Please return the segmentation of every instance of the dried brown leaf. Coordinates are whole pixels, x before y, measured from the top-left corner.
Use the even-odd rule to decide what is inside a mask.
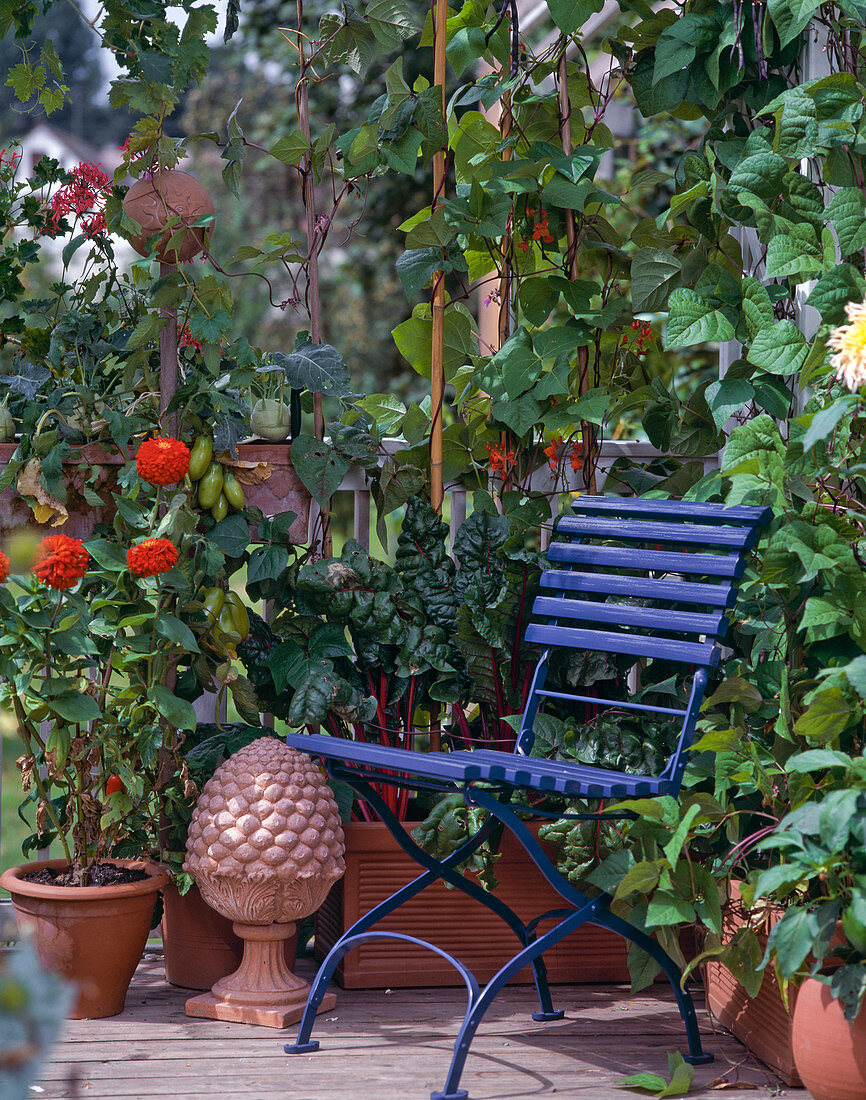
[[[243,485],[256,486],[269,479],[273,473],[274,467],[269,462],[253,462],[243,461],[233,458],[227,450],[217,456],[218,462],[232,472],[238,481]]]
[[[22,496],[34,498],[36,502],[32,507],[36,520],[40,523],[46,523],[50,521],[52,526],[59,526],[65,523],[68,518],[68,510],[64,504],[47,493],[40,481],[41,469],[41,463],[39,457],[32,457],[18,474],[17,485],[17,491]]]

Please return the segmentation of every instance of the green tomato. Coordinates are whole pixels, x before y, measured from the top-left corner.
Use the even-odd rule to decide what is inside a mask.
[[[224,471],[224,475],[222,491],[231,507],[237,510],[243,509],[245,504],[244,494],[242,485],[231,471],[227,467]]]
[[[228,512],[229,503],[224,492],[221,492],[216,503],[211,509],[211,515],[216,522],[219,522],[225,518]]]
[[[203,509],[211,509],[216,505],[222,492],[223,478],[223,466],[219,463],[212,460],[198,485],[198,502]]]
[[[194,442],[190,455],[190,460],[188,473],[192,481],[197,481],[202,478],[212,461],[214,447],[212,438],[206,435],[200,435]]]

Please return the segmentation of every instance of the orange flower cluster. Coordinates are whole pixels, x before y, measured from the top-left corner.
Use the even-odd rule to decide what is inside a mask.
[[[559,453],[563,442],[561,437],[557,436],[548,445],[543,452],[548,458],[551,471],[556,471],[559,460]],[[581,454],[581,445],[580,440],[576,440],[572,445],[570,457],[570,463],[572,470],[576,472],[583,468],[585,459]]]
[[[543,207],[539,207],[538,216],[531,230],[531,239],[546,244],[553,244],[555,240],[550,231],[547,212]],[[530,240],[517,242],[517,247],[527,254],[530,245]],[[535,219],[535,208],[527,208],[526,215],[528,219]]]
[[[548,459],[551,472],[557,469],[559,458],[559,451],[562,444],[562,440],[561,436],[556,436],[550,442],[543,452]]]
[[[652,325],[648,322],[641,322],[634,319],[630,327],[638,332],[637,340],[633,349],[636,355],[642,355],[645,351],[645,343],[652,340],[653,336],[653,330]],[[626,346],[628,343],[628,334],[624,334],[621,340],[621,346]]]
[[[0,551],[0,583],[5,583],[10,574],[11,565],[9,557],[4,553]]]
[[[168,540],[164,538],[150,538],[141,543],[131,547],[127,552],[127,564],[130,571],[133,575],[140,578],[154,576],[168,571],[175,566],[178,560],[178,552],[176,547]]]
[[[540,207],[538,217],[532,230],[532,239],[543,243],[550,244],[555,241],[549,229],[547,213],[543,207]],[[534,218],[535,212],[534,208],[528,208],[527,215]]]
[[[185,476],[189,468],[190,454],[188,447],[182,441],[169,437],[157,437],[144,441],[139,448],[136,458],[136,467],[139,475],[142,479],[155,486],[164,486],[177,483]]]
[[[32,572],[48,587],[59,590],[66,590],[74,587],[87,571],[89,555],[82,541],[62,534],[44,537],[40,546],[38,558]]]
[[[487,443],[486,448],[490,456],[489,461],[489,466],[492,471],[499,474],[504,479],[507,474],[509,469],[516,461],[513,448],[505,452],[498,446],[492,446]]]

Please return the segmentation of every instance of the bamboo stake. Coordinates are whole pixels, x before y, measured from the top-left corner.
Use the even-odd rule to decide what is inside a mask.
[[[503,239],[501,246],[502,262],[499,289],[498,345],[500,349],[510,336],[511,320],[512,271],[510,259],[512,241],[510,232]],[[501,98],[501,111],[500,132],[503,143],[511,136],[513,116],[510,91],[506,91]],[[512,148],[509,144],[502,152],[502,161],[509,161],[512,156]]]
[[[569,157],[572,152],[570,125],[571,107],[567,85],[566,55],[563,48],[557,67],[557,80],[559,111],[559,128],[564,154]],[[585,488],[592,495],[596,495],[596,463],[594,426],[588,422],[581,421],[581,448],[583,460],[583,475]],[[565,213],[569,278],[575,282],[579,277],[577,254],[577,241],[574,211],[569,209]],[[579,395],[586,393],[590,387],[588,349],[584,346],[577,349],[577,359],[579,375]]]
[[[175,395],[177,390],[178,346],[178,328],[177,309],[173,307],[163,307],[160,312],[167,319],[160,332],[160,413],[164,414]],[[174,415],[163,424],[163,430],[172,435],[176,434],[178,418]],[[160,263],[160,276],[162,279],[178,269],[174,264]]]
[[[431,502],[434,509],[441,514],[444,496],[443,475],[443,433],[444,374],[445,285],[443,272],[437,270],[434,274],[431,304],[432,328],[431,366],[431,412],[432,416],[430,446],[431,490]],[[446,39],[447,0],[434,0],[434,85],[440,86],[443,115],[445,111]],[[446,154],[444,148],[433,155],[433,210],[443,197],[446,179]]]
[[[308,250],[307,275],[307,302],[310,318],[310,337],[313,344],[319,344],[321,340],[318,252],[315,188],[312,162],[311,137],[309,110],[309,90],[306,77],[307,61],[302,31],[303,11],[303,0],[297,0],[298,49],[299,53],[299,77],[296,94],[296,98],[299,126],[306,139],[308,147],[303,159],[301,170],[303,185],[302,191],[306,217],[306,234]],[[323,557],[329,557],[332,551],[329,501],[321,510],[321,552]],[[324,439],[323,393],[318,392],[313,395],[315,437],[320,440]]]

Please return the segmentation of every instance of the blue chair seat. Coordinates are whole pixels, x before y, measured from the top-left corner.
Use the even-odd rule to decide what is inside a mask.
[[[324,735],[289,735],[286,740],[293,747],[328,760],[334,774],[343,779],[356,775],[422,788],[428,779],[433,790],[444,784],[453,785],[455,789],[478,782],[514,789],[530,790],[569,798],[600,799],[650,797],[672,793],[675,784],[666,778],[614,772],[597,767],[538,759],[495,750],[462,750],[449,753],[437,752],[421,753],[374,744],[344,741]]]

